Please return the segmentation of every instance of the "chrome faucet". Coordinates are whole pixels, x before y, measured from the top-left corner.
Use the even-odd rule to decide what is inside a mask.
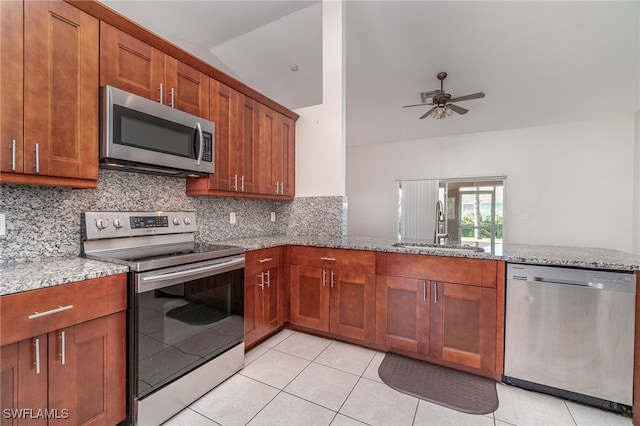
[[[448,233],[440,233],[440,223],[445,223],[444,211],[444,207],[442,201],[438,200],[436,203],[436,220],[434,232],[434,236],[433,243],[436,244],[445,244],[441,241],[448,239],[449,235]]]

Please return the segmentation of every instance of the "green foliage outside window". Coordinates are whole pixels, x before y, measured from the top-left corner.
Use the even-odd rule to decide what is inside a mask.
[[[475,225],[474,216],[473,212],[465,212],[462,219],[461,228],[461,236],[464,238],[473,238]],[[481,238],[490,238],[491,220],[491,214],[484,214],[480,213],[481,223]],[[495,238],[498,239],[502,239],[503,221],[502,216],[497,214],[495,218],[496,233]]]

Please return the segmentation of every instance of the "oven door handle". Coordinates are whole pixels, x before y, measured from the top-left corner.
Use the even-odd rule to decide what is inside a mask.
[[[219,270],[226,269],[232,266],[244,264],[245,260],[244,257],[231,260],[210,265],[187,269],[179,271],[156,275],[141,277],[142,284],[178,278],[187,278],[190,276],[207,272],[213,272]]]

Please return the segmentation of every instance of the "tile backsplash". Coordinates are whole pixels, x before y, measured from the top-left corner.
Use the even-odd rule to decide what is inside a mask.
[[[195,239],[204,242],[212,242],[238,238],[272,235],[340,236],[342,232],[343,210],[343,197],[309,197],[297,198],[292,202],[223,197],[186,197],[185,178],[167,177],[101,169],[97,189],[75,189],[1,184],[0,203],[0,213],[6,213],[6,236],[0,237],[0,264],[38,260],[54,257],[79,256],[82,242],[81,221],[83,211],[125,211],[188,210],[197,212],[199,230]],[[230,212],[236,212],[236,224],[229,224]],[[276,222],[271,222],[271,211],[276,213]]]

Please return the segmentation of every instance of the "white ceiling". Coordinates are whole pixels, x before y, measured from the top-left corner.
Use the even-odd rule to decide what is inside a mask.
[[[640,109],[640,1],[569,1],[565,2],[543,1],[368,1],[348,0],[345,7],[346,27],[346,67],[347,145],[355,145],[396,141],[614,117],[634,113]],[[196,55],[291,109],[320,103],[322,95],[322,11],[320,1],[132,1],[102,0],[105,4]],[[455,114],[445,120],[417,119],[430,107],[402,108],[403,105],[420,103],[419,93],[440,87],[435,75],[446,70],[445,90],[455,97],[481,91],[487,94],[485,98],[458,103],[471,111],[463,116]],[[299,72],[290,71],[291,64],[298,64]]]

